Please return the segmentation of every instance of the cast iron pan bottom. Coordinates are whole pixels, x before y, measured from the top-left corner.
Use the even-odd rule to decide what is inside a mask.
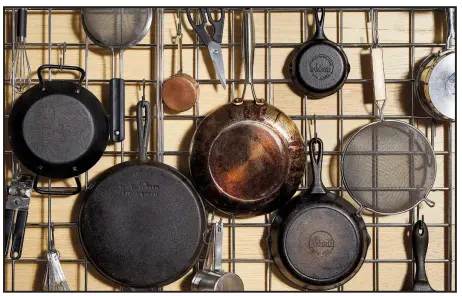
[[[297,213],[298,217],[293,217],[292,223],[285,228],[284,237],[285,244],[282,247],[287,259],[294,268],[294,271],[303,275],[305,282],[309,279],[315,281],[318,285],[322,283],[327,284],[340,281],[349,275],[356,267],[358,262],[361,258],[361,252],[359,239],[356,235],[360,232],[356,225],[346,218],[345,214],[332,207],[326,207],[322,205],[312,207],[300,213]]]
[[[33,153],[47,162],[59,163],[60,164],[71,162],[77,159],[91,147],[94,135],[94,123],[90,113],[85,105],[71,97],[63,95],[51,95],[40,100],[33,104],[24,117],[23,126],[24,139],[26,144]]]
[[[96,269],[111,280],[122,285],[137,288],[147,288],[163,286],[177,280],[191,268],[199,255],[203,242],[202,237],[206,224],[203,205],[189,180],[174,169],[164,164],[155,162],[141,162],[137,160],[119,164],[103,173],[87,191],[80,211],[79,228],[80,238],[86,254]]]

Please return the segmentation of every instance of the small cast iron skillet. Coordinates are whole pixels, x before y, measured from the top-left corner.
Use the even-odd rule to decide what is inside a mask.
[[[151,119],[151,105],[143,100],[137,104],[137,119],[139,143],[139,159],[121,163],[105,171],[94,180],[85,193],[79,216],[79,237],[86,255],[95,268],[108,279],[125,287],[142,289],[162,287],[179,279],[195,264],[203,245],[203,234],[206,229],[206,213],[200,197],[189,180],[175,169],[165,164],[147,160],[147,150]],[[143,107],[145,111],[145,122],[143,126]]]
[[[109,135],[107,117],[101,102],[88,90],[82,86],[85,75],[85,71],[79,67],[59,65],[41,65],[37,71],[39,84],[31,88],[21,95],[12,108],[8,123],[9,140],[13,151],[22,164],[32,171],[36,173],[33,183],[34,190],[41,194],[66,195],[76,194],[82,190],[78,176],[92,167],[101,157],[106,147]],[[39,176],[43,176],[51,178],[67,178],[74,177],[77,184],[76,189],[71,191],[45,190],[37,187]],[[81,72],[80,80],[76,83],[71,81],[44,81],[41,73],[46,69],[61,69]]]
[[[294,198],[278,211],[272,222],[269,241],[270,248],[276,266],[287,279],[301,288],[312,290],[327,290],[332,289],[345,283],[353,277],[361,267],[366,256],[370,240],[365,224],[361,216],[357,215],[357,211],[349,202],[326,189],[321,179],[323,144],[319,138],[313,138],[309,143],[311,164],[313,173],[313,183],[306,193]],[[320,147],[315,158],[315,143]]]
[[[289,67],[289,72],[294,83],[302,92],[310,98],[318,99],[326,97],[338,91],[346,81],[350,68],[346,54],[337,44],[327,39],[324,33],[324,28],[325,8],[314,8],[314,14],[316,25],[316,31],[313,38],[297,48],[292,57]],[[318,15],[319,10],[321,10],[321,19]]]

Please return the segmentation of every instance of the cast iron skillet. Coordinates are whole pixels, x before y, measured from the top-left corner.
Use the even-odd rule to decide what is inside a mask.
[[[277,267],[286,278],[299,287],[311,290],[327,290],[332,289],[345,283],[353,277],[361,267],[366,256],[370,240],[364,221],[357,213],[356,209],[344,199],[327,190],[323,184],[321,178],[323,143],[319,138],[313,138],[309,143],[311,164],[313,173],[313,183],[306,193],[293,199],[279,210],[272,222],[271,229],[270,246],[274,261]],[[314,145],[318,143],[319,149],[315,158]]]
[[[181,278],[195,263],[203,245],[203,234],[206,229],[206,216],[204,207],[200,197],[189,180],[175,169],[162,163],[147,160],[147,147],[151,121],[150,103],[143,100],[137,104],[137,119],[139,143],[139,159],[121,163],[107,170],[97,177],[85,193],[79,216],[79,235],[85,254],[98,271],[110,280],[125,287],[136,288],[153,288],[167,285]],[[145,124],[143,125],[143,107],[145,111]]]
[[[106,147],[109,135],[107,116],[101,103],[92,93],[82,86],[86,71],[78,67],[57,65],[41,65],[37,71],[39,84],[26,91],[15,103],[10,114],[8,125],[9,138],[12,149],[17,158],[30,170],[36,173],[33,184],[34,190],[42,194],[65,195],[77,194],[82,189],[78,176],[92,167],[101,157]],[[74,177],[77,184],[76,189],[71,191],[50,191],[41,189],[37,187],[39,176],[43,176],[51,178],[67,178]],[[44,81],[41,73],[46,69],[60,69],[77,71],[81,73],[80,79],[77,83],[69,81]]]
[[[316,31],[313,38],[297,48],[292,57],[289,67],[289,72],[294,83],[304,94],[311,98],[317,99],[326,97],[338,91],[346,81],[350,68],[347,57],[343,50],[335,43],[327,39],[324,33],[324,28],[325,8],[314,8],[314,14],[316,25]],[[320,9],[322,14],[320,20],[318,14]]]

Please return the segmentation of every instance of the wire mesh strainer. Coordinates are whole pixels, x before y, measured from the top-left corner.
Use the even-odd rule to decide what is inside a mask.
[[[111,49],[121,49],[130,47],[135,45],[144,38],[148,31],[152,21],[152,8],[86,8],[82,10],[82,23],[85,31],[90,39],[99,46]]]
[[[152,20],[152,8],[84,8],[81,13],[82,23],[84,29],[89,39],[99,46],[110,49],[112,53],[112,78],[110,82],[110,137],[113,142],[121,142],[125,139],[124,132],[125,104],[125,82],[123,79],[123,49],[134,46],[143,39],[149,30]],[[119,78],[115,78],[115,59],[114,50],[119,48],[119,58],[120,62],[119,69]]]
[[[400,121],[383,120],[383,110],[386,100],[386,95],[382,49],[378,46],[377,27],[377,14],[373,23],[373,48],[371,49],[375,100],[379,114],[379,120],[363,127],[349,140],[343,152],[343,180],[350,195],[360,206],[374,212],[387,215],[400,213],[410,210],[424,200],[432,207],[433,203],[428,200],[427,196],[434,183],[436,175],[436,164],[434,152],[426,137],[417,129],[411,125]]]

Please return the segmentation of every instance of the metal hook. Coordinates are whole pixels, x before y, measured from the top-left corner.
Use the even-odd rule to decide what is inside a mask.
[[[378,42],[379,38],[378,29],[378,10],[376,9],[371,9],[370,14],[370,19],[372,23],[372,47],[374,48],[379,46]]]
[[[53,222],[51,222],[50,225],[51,234],[50,245],[50,251],[55,252],[56,252],[55,242],[55,238],[54,233],[55,227]]]
[[[61,53],[60,60],[60,68],[58,69],[62,70],[65,63],[65,54],[67,49],[67,45],[65,41],[62,46],[63,46],[62,55]]]
[[[357,217],[361,217],[362,215],[362,211],[366,208],[361,204],[358,205],[361,206],[357,209],[356,214]]]
[[[142,85],[142,101],[145,101],[145,89],[146,87],[145,78],[143,78]]]
[[[313,130],[314,137],[317,141],[317,134],[316,119],[316,114],[314,114],[313,119],[314,120],[310,120],[310,124],[313,125],[314,129]]]
[[[178,57],[175,56],[174,62],[175,64],[175,69],[178,73],[182,73],[182,39],[183,35],[182,32],[181,15],[181,11],[182,10],[178,9],[177,20],[177,33],[175,37],[175,42],[177,45],[178,52],[177,55]]]
[[[424,220],[424,215],[422,215],[422,219],[421,217],[419,225],[419,230],[423,230],[423,224],[425,223]]]
[[[177,15],[178,19],[177,24],[177,33],[178,35],[182,35],[182,31],[181,16],[181,9],[178,9],[178,13]]]

